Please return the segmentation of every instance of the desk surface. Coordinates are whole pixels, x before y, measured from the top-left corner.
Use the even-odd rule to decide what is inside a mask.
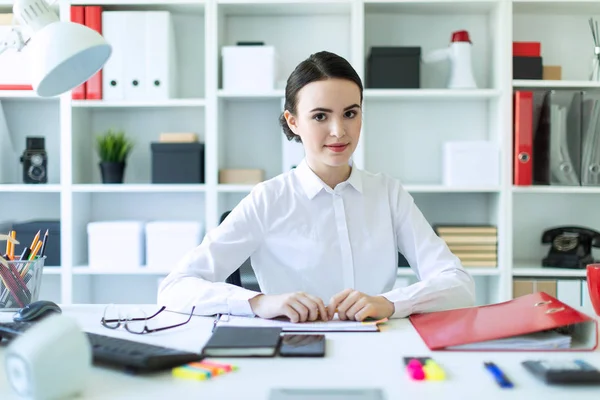
[[[384,389],[387,399],[411,399],[413,395],[428,399],[451,398],[504,399],[508,390],[516,398],[531,399],[543,396],[544,400],[573,398],[582,399],[598,399],[599,387],[575,387],[567,388],[547,386],[529,374],[520,364],[522,360],[539,358],[556,359],[581,358],[600,368],[600,352],[548,353],[506,352],[430,352],[407,319],[389,321],[379,333],[327,333],[327,356],[319,359],[267,358],[220,358],[215,360],[239,365],[239,371],[215,377],[207,381],[191,381],[174,378],[167,372],[150,376],[131,376],[115,370],[93,367],[83,399],[181,398],[266,400],[271,387],[379,387]],[[192,351],[199,351],[210,336],[213,319],[205,317],[193,317],[189,324],[172,330],[141,336],[133,335],[121,329],[115,331],[104,328],[99,323],[104,307],[97,305],[75,305],[63,308],[64,314],[75,317],[85,331],[109,335]],[[413,382],[405,375],[403,356],[432,356],[446,371],[448,380],[440,382]],[[483,366],[483,362],[489,360],[496,362],[516,384],[514,389],[500,389]],[[17,399],[9,387],[4,371],[4,344],[0,348],[0,400]],[[157,324],[161,325],[184,319],[183,314],[167,313]],[[0,321],[9,320],[13,313],[0,313]],[[143,306],[149,310],[156,310],[157,306]]]

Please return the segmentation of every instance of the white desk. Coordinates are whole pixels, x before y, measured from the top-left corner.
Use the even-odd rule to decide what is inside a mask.
[[[496,352],[492,353],[466,352],[430,352],[407,319],[388,322],[379,333],[327,333],[327,356],[320,359],[266,358],[214,359],[239,365],[239,371],[211,378],[207,381],[192,381],[173,378],[168,372],[150,376],[132,376],[110,369],[94,367],[83,399],[226,399],[267,400],[270,388],[277,386],[330,387],[382,387],[389,399],[411,399],[415,396],[426,399],[482,399],[486,400],[511,398],[526,399],[600,399],[600,387],[578,387],[564,388],[547,386],[524,370],[519,362],[534,358],[563,359],[581,358],[600,368],[600,352],[550,353]],[[198,352],[211,334],[213,318],[195,317],[185,326],[153,334],[140,336],[130,334],[123,329],[114,331],[101,326],[100,321],[104,306],[92,305],[65,306],[63,314],[76,317],[84,330]],[[432,356],[445,370],[449,378],[443,382],[412,381],[406,376],[402,356]],[[515,383],[515,389],[500,389],[482,363],[487,360],[495,361]],[[0,400],[16,399],[6,379],[4,368],[4,346],[0,346]],[[157,324],[173,322],[177,319],[186,319],[183,315],[168,312]],[[0,320],[7,320],[12,314],[0,313]],[[155,311],[157,306],[144,306]]]

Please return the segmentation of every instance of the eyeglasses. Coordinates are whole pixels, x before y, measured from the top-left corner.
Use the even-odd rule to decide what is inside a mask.
[[[187,320],[178,324],[152,329],[148,328],[147,321],[155,317],[165,310],[166,306],[162,306],[155,314],[146,317],[146,313],[140,308],[129,309],[124,309],[110,303],[105,309],[101,322],[104,327],[111,329],[116,329],[122,326],[131,333],[138,334],[143,334],[161,331],[173,328],[187,324],[192,318],[195,307],[193,307]]]

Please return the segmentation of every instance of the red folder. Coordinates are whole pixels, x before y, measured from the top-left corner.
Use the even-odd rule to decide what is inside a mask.
[[[85,6],[85,24],[90,28],[102,35],[102,6]],[[86,99],[97,100],[102,100],[102,70],[100,70],[86,82],[87,87],[86,90]]]
[[[513,144],[514,148],[513,157],[514,161],[513,166],[513,184],[519,186],[532,185],[533,177],[532,150],[533,152],[533,93],[530,91],[515,91],[514,96],[514,127]]]
[[[85,21],[84,6],[70,6],[70,16],[71,22],[77,23],[85,26]],[[86,83],[84,83],[75,88],[71,91],[72,99],[77,100],[82,100],[86,98]]]
[[[544,292],[537,292],[505,302],[483,306],[420,314],[414,314],[408,318],[430,350],[455,350],[466,351],[473,350],[496,351],[530,351],[541,350],[513,346],[506,344],[502,348],[491,341],[558,329],[562,333],[568,333],[571,337],[571,345],[567,348],[543,349],[543,351],[592,351],[598,347],[598,325],[596,319],[582,313]]]

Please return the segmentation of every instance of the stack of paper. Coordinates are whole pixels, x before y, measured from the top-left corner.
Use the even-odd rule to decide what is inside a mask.
[[[293,323],[288,321],[275,319],[266,319],[250,317],[232,316],[224,316],[218,321],[217,326],[231,326],[254,327],[281,327],[283,332],[375,332],[379,331],[378,324],[386,321],[387,319],[376,321],[361,322],[355,321],[343,321],[336,318],[330,321],[307,322],[297,323]]]
[[[552,331],[547,331],[524,335],[475,343],[448,347],[449,350],[541,350],[566,349],[571,347],[571,336]]]

